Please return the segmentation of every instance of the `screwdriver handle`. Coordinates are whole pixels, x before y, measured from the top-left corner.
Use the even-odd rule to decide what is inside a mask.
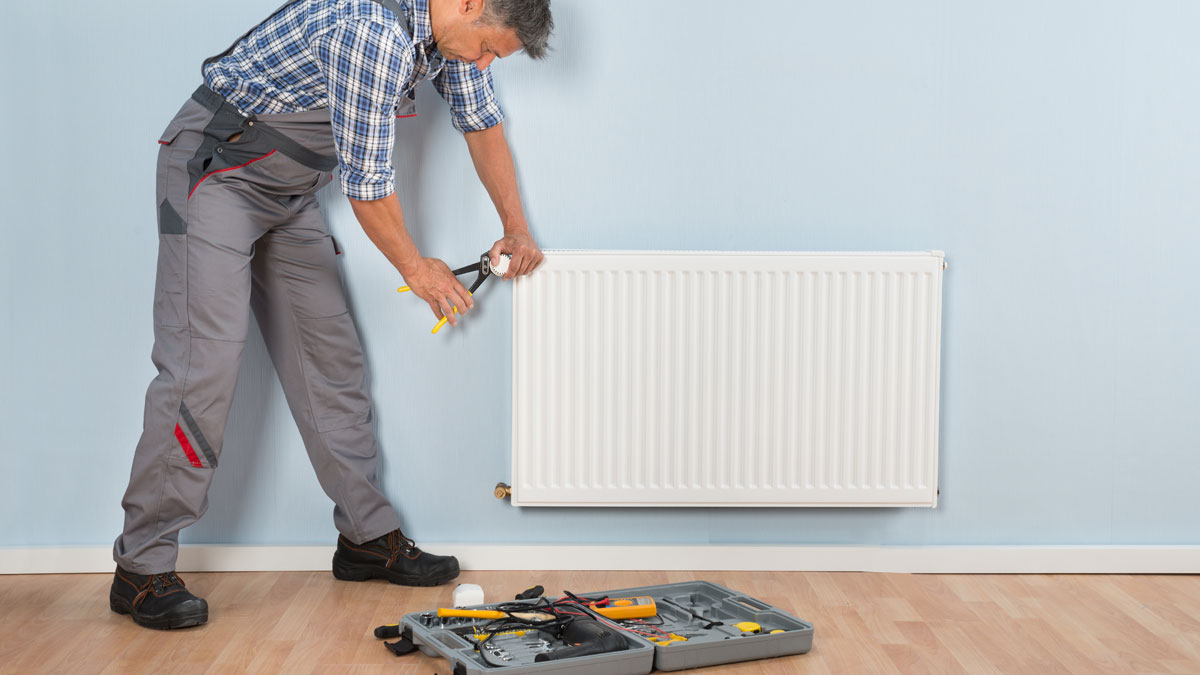
[[[437,334],[440,330],[448,321],[447,317],[442,317],[437,323],[431,331],[432,334]],[[411,291],[410,286],[404,286],[397,289],[398,292],[402,293]],[[456,305],[453,309],[454,313],[458,313]],[[468,294],[473,295],[473,292]]]
[[[497,619],[505,618],[505,613],[495,610],[477,610],[459,609],[439,608],[437,611],[437,617],[459,617],[474,618]]]

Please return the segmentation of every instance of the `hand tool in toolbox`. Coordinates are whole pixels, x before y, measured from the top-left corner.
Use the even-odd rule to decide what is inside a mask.
[[[475,639],[478,658],[491,667],[556,661],[623,651],[629,649],[630,644],[617,627],[605,619],[596,619],[587,614],[580,600],[573,597],[554,601],[541,597],[536,603],[520,602],[495,604],[489,609],[438,609],[438,617],[490,619],[484,624],[452,630],[465,639]],[[627,612],[638,605],[633,598],[620,598],[629,602],[616,607]],[[532,642],[529,633],[535,631],[545,635]],[[644,614],[649,606],[642,601],[640,611]],[[595,604],[605,604],[609,598],[600,598]]]
[[[576,618],[565,627],[561,635],[561,640],[571,646],[537,654],[534,659],[535,663],[553,661],[625,650],[628,646],[618,633],[593,619]]]
[[[652,617],[658,613],[653,598],[646,596],[628,598],[604,598],[593,601],[583,598],[581,603],[602,616],[612,619],[631,619]],[[542,621],[554,619],[554,615],[536,611],[524,611],[518,612],[495,610],[475,610],[451,608],[440,608],[436,615],[440,617],[456,617],[498,619],[513,617],[520,619]]]
[[[544,594],[544,587],[539,584],[517,594],[514,599],[517,600],[527,600],[539,598]]]
[[[533,622],[539,622],[554,621],[557,617],[553,614],[541,611],[527,610],[480,610],[449,608],[438,608],[437,617],[479,618],[486,619],[503,619],[510,618]]]
[[[631,619],[652,617],[657,615],[657,608],[653,598],[645,596],[626,598],[604,598],[598,601],[585,603],[587,607],[598,614],[610,619]]]
[[[497,275],[501,276],[508,270],[511,254],[501,254],[499,264],[493,266],[489,256],[486,252],[480,256],[480,261],[451,271],[456,276],[473,272],[477,272],[477,277],[468,289],[469,294],[473,295],[489,276]],[[436,324],[432,330],[432,334],[437,334],[444,325],[449,321],[444,315]],[[397,289],[399,293],[412,291],[409,286],[404,286]],[[453,311],[457,314],[457,307],[453,307]]]

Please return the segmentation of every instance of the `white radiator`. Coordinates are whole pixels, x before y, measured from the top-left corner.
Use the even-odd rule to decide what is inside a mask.
[[[517,280],[514,292],[512,496],[518,506],[936,506],[941,312],[943,253],[551,252],[535,274]]]

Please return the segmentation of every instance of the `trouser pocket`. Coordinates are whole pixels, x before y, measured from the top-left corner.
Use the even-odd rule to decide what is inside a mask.
[[[188,180],[186,161],[191,152],[186,148],[177,148],[172,145],[180,134],[179,130],[171,131],[175,123],[163,136],[170,143],[163,143],[158,160],[156,192],[159,245],[153,313],[156,325],[177,327],[187,325],[186,293],[187,289],[187,204],[186,200]]]

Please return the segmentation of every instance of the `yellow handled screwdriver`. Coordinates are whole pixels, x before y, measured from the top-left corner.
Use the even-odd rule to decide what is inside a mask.
[[[550,621],[556,619],[555,615],[539,611],[515,611],[487,610],[477,610],[452,608],[438,608],[437,617],[450,617],[496,619],[511,617],[528,621]]]

